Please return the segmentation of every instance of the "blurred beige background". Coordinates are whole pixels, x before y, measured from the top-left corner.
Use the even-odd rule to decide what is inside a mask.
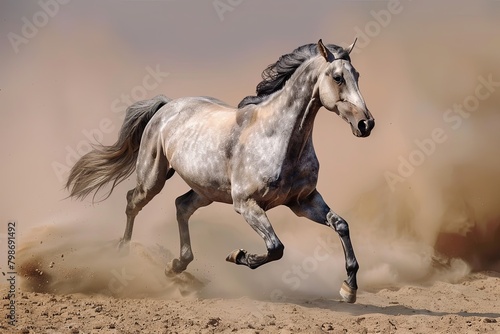
[[[10,218],[18,221],[18,238],[45,238],[44,234],[33,236],[33,226],[74,226],[76,234],[83,230],[116,240],[124,230],[125,191],[133,187],[134,177],[120,185],[109,199],[96,205],[65,199],[64,177],[78,151],[84,150],[92,136],[110,145],[116,138],[121,122],[120,114],[133,99],[163,94],[173,98],[194,95],[214,96],[235,106],[244,96],[252,94],[264,68],[295,48],[322,38],[325,42],[346,45],[359,38],[352,62],[361,74],[360,88],[377,123],[373,133],[366,140],[353,137],[347,124],[323,108],[317,117],[314,138],[322,169],[318,188],[332,208],[348,220],[361,266],[360,281],[365,288],[433,279],[457,279],[469,270],[498,269],[500,227],[499,86],[480,89],[490,94],[482,100],[473,98],[484,79],[500,83],[500,1],[262,1],[69,1],[43,0],[39,2],[1,1],[0,6],[0,127],[1,185],[0,220],[3,226]],[[237,247],[259,252],[264,250],[263,242],[228,205],[215,204],[196,213],[191,222],[192,240],[196,260],[189,268],[212,281],[211,294],[244,293],[277,287],[288,292],[283,274],[312,255],[320,237],[335,233],[296,217],[286,209],[274,209],[268,214],[286,247],[285,259],[252,272],[223,262],[226,254]],[[177,255],[178,237],[173,200],[188,188],[175,176],[138,217],[133,240],[148,244],[160,243]],[[329,260],[320,263],[297,290],[325,295],[332,292],[345,276],[342,252],[337,242]],[[414,141],[425,142],[436,128],[442,129],[447,140],[435,146],[407,176],[390,185],[386,175],[397,175],[402,159],[408,160],[419,147]],[[454,105],[468,102],[472,111],[466,117],[453,111]],[[221,275],[226,277],[225,283],[216,283]],[[443,264],[437,273],[435,262]]]

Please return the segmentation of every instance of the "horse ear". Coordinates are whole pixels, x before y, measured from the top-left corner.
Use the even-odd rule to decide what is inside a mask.
[[[348,53],[349,54],[350,54],[354,47],[357,41],[357,38],[355,38],[354,42],[349,46],[346,48],[346,50]]]
[[[322,41],[322,39],[320,39],[317,44],[317,47],[320,54],[324,57],[327,62],[329,58],[328,55],[328,51]]]

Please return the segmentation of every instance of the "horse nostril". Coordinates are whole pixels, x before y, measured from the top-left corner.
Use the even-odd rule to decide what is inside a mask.
[[[375,124],[374,119],[366,119],[358,122],[358,129],[361,135],[361,136],[365,137],[369,135],[374,127]]]
[[[361,133],[361,134],[365,134],[367,132],[368,128],[369,125],[367,120],[360,120],[358,124],[358,128]]]

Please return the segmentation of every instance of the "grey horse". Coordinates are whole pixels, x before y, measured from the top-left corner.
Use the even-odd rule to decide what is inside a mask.
[[[111,182],[110,195],[115,185],[128,177],[136,169],[138,185],[127,193],[126,228],[121,244],[126,244],[131,240],[135,216],[151,199],[161,191],[166,181],[176,172],[192,189],[175,200],[180,237],[180,256],[172,261],[166,269],[166,274],[182,273],[193,259],[188,224],[189,217],[199,208],[217,202],[232,204],[234,208],[265,241],[267,252],[263,254],[253,254],[239,248],[227,256],[227,261],[254,269],[268,262],[280,259],[283,255],[284,247],[267,218],[266,211],[281,204],[287,206],[297,215],[332,228],[339,234],[345,255],[347,277],[339,291],[344,300],[352,303],[356,301],[357,284],[356,275],[359,267],[352,246],[347,222],[329,208],[316,188],[318,178],[319,164],[313,145],[312,134],[315,117],[321,106],[336,113],[349,124],[356,137],[368,137],[374,126],[374,121],[358,88],[358,73],[352,65],[349,55],[355,43],[346,48],[334,45],[324,45],[320,39],[318,43],[304,45],[280,57],[277,62],[267,67],[262,74],[263,80],[257,87],[257,95],[244,98],[236,109],[212,97],[186,97],[172,100],[161,95],[151,99],[134,103],[129,107],[117,142],[111,146],[99,146],[81,158],[72,168],[66,184],[71,196],[81,199]]]

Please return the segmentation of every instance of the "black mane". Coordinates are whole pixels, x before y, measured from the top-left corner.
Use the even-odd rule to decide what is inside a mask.
[[[256,87],[257,96],[247,96],[238,104],[238,108],[242,108],[247,105],[252,104],[258,104],[262,102],[271,94],[282,89],[286,82],[293,74],[300,65],[312,57],[318,54],[317,44],[307,44],[299,47],[292,52],[281,56],[276,63],[269,65],[262,73],[262,80]],[[333,44],[329,44],[325,46],[334,54],[336,58],[341,58],[350,61],[348,52],[341,47]]]

